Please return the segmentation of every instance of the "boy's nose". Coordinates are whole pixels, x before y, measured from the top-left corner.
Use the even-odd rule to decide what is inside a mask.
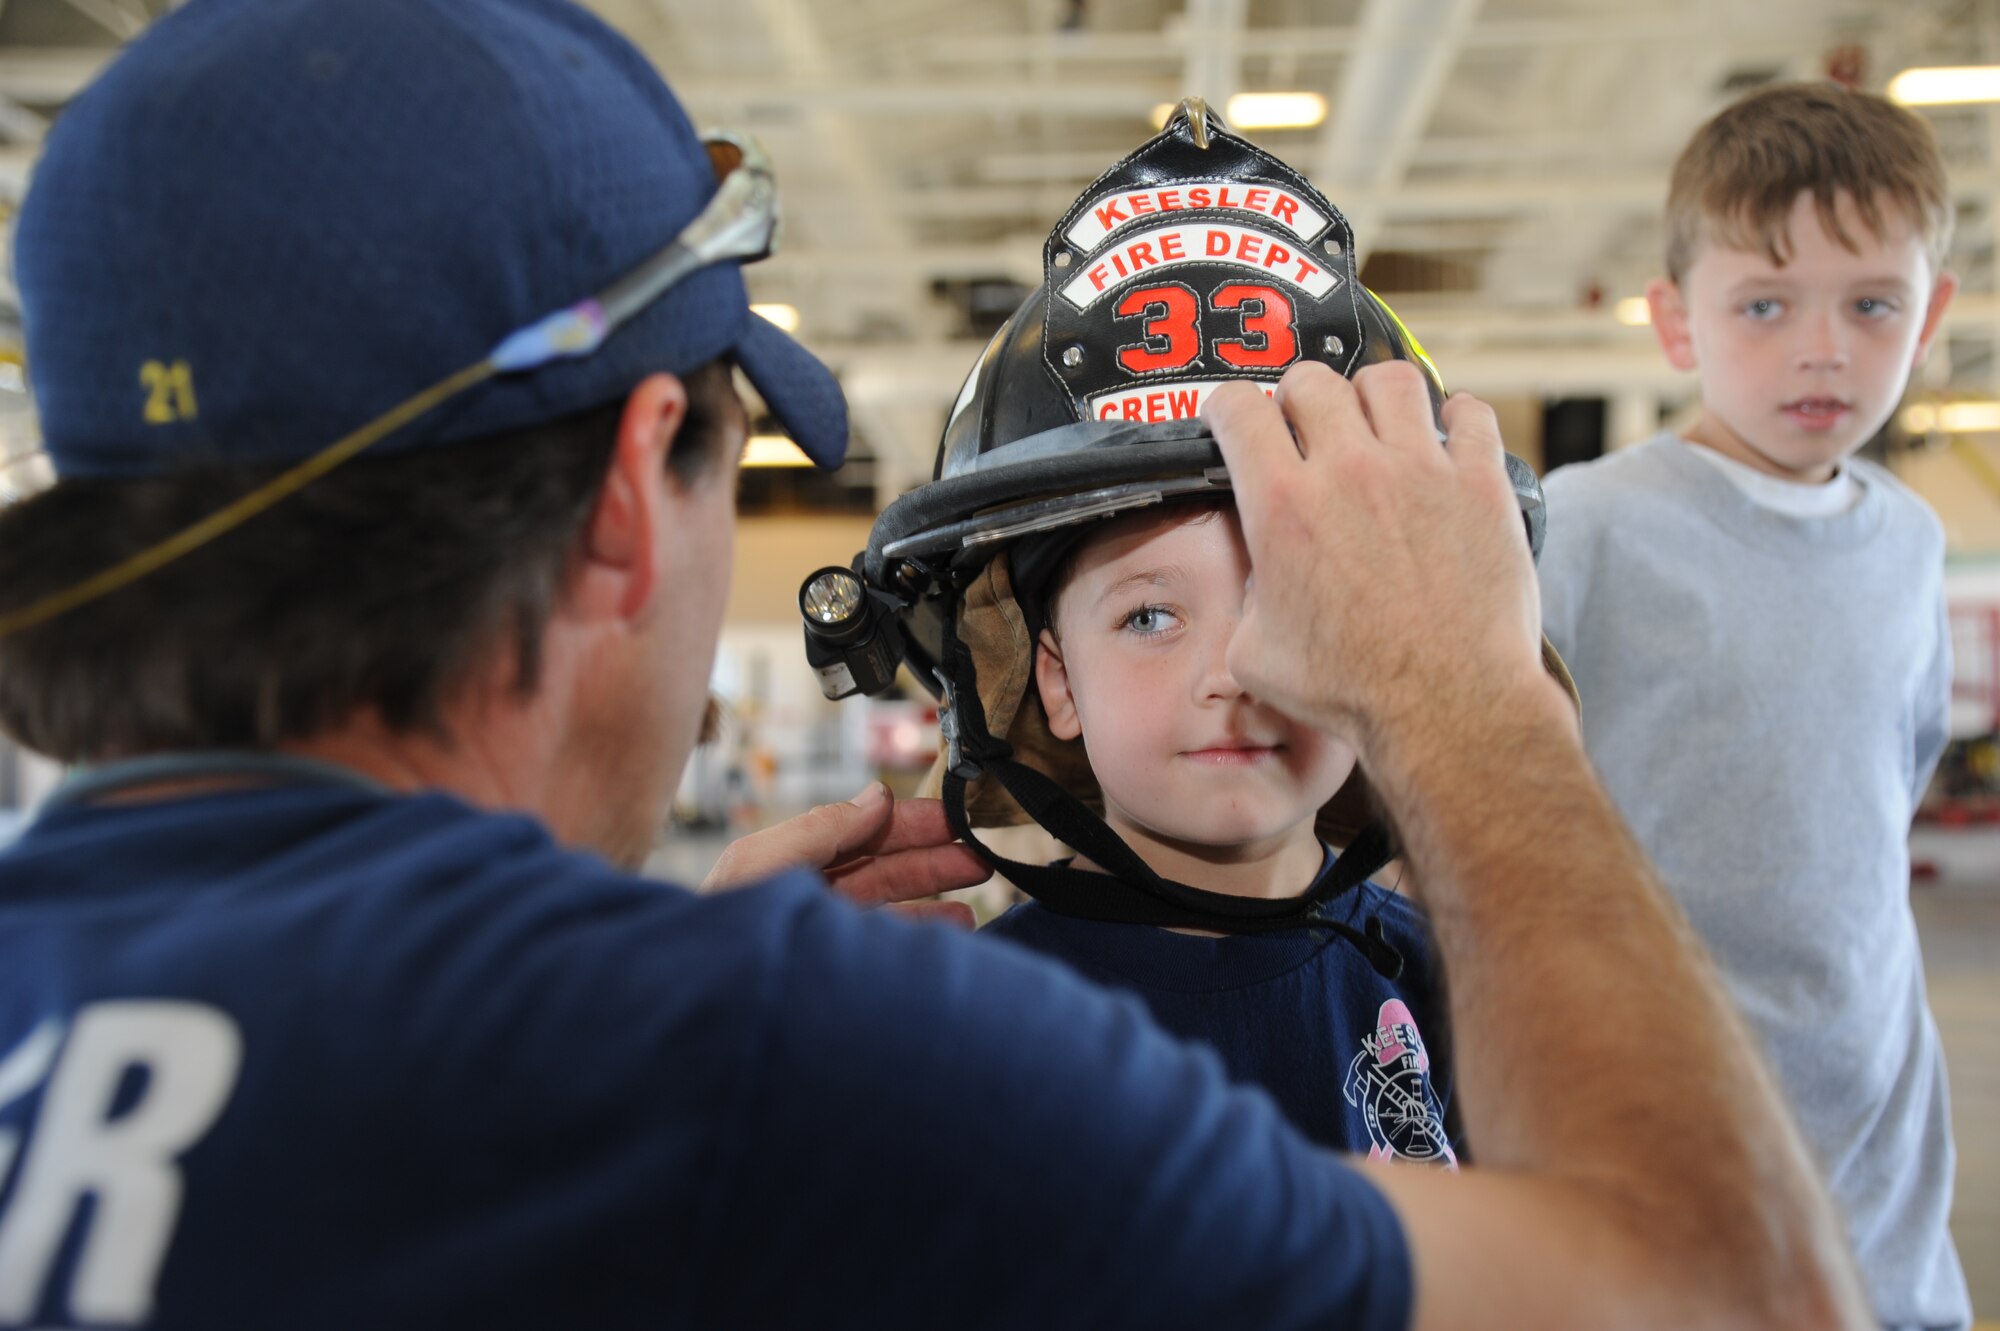
[[[1243,696],[1244,690],[1230,671],[1227,662],[1227,653],[1233,630],[1232,624],[1213,636],[1203,657],[1203,669],[1197,685],[1198,696],[1205,700],[1227,701]]]
[[[1799,368],[1809,370],[1836,370],[1845,368],[1848,362],[1847,338],[1836,316],[1827,313],[1807,321],[1802,330],[1802,340],[1797,352]]]

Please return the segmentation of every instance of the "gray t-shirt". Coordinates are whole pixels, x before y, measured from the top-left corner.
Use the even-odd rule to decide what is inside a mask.
[[[1610,793],[1712,951],[1739,1007],[1758,1034],[1842,1208],[1879,1318],[1888,1326],[1968,1326],[1970,1299],[1948,1228],[1954,1163],[1943,1058],[1927,1000],[1908,888],[1908,823],[1946,741],[1951,652],[1942,594],[1942,527],[1924,503],[1878,466],[1848,463],[1863,492],[1851,509],[1825,518],[1793,518],[1759,505],[1685,441],[1668,433],[1636,447],[1548,477],[1548,534],[1540,567],[1546,629],[1579,684],[1586,746]]]

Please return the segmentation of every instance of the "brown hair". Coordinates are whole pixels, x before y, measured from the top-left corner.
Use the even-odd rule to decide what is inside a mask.
[[[174,749],[263,748],[312,735],[369,706],[394,730],[442,729],[442,705],[502,650],[510,655],[515,688],[531,694],[539,680],[541,639],[606,476],[625,402],[621,398],[566,418],[475,441],[356,460],[319,479],[252,521],[106,597],[0,640],[0,727],[27,746],[68,763]],[[263,482],[284,468],[196,468],[137,479],[71,479],[0,511],[0,613],[21,608],[147,548]],[[667,466],[682,487],[727,462],[722,457],[732,384],[726,360],[686,373],[689,406]]]
[[[1793,251],[1786,221],[1801,193],[1811,193],[1821,225],[1848,250],[1857,248],[1835,211],[1839,194],[1849,194],[1871,234],[1883,240],[1889,223],[1885,205],[1900,211],[1927,243],[1934,275],[1942,267],[1954,218],[1943,163],[1931,128],[1921,117],[1876,95],[1827,84],[1789,84],[1758,90],[1719,113],[1698,130],[1675,164],[1666,207],[1666,260],[1669,277],[1680,282],[1705,239],[1768,255],[1774,264],[1785,265]]]

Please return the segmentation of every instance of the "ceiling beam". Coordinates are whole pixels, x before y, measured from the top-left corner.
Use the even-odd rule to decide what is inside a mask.
[[[1144,124],[1153,106],[1178,95],[1168,78],[1109,81],[1048,81],[986,77],[978,80],[929,79],[918,81],[821,76],[807,77],[677,81],[675,86],[684,103],[712,115],[725,108],[740,115],[798,110],[832,110],[903,116],[970,115],[985,117],[1003,114],[1050,113],[1120,117]]]
[[[1184,47],[1182,66],[1182,88],[1171,100],[1193,95],[1204,98],[1220,113],[1241,87],[1241,47],[1247,20],[1248,0],[1188,0],[1180,25],[1180,37]]]
[[[1603,136],[1577,133],[1496,133],[1472,135],[1427,135],[1417,145],[1410,159],[1412,167],[1490,167],[1515,164],[1532,167],[1558,163],[1572,170],[1578,162],[1614,159],[1614,152]],[[1041,184],[1065,181],[1085,182],[1100,173],[1106,164],[1103,151],[1066,149],[1040,153],[1000,150],[976,157],[975,174],[979,179],[996,184],[1014,183]],[[1628,154],[1619,165],[1629,167],[1631,159]]]
[[[906,248],[914,243],[909,219],[891,207],[895,193],[869,138],[846,109],[825,102],[809,109],[806,122],[842,183],[843,196],[837,204],[847,222],[828,227],[824,214],[819,220],[826,240],[842,247],[865,239],[894,248]],[[832,81],[839,77],[813,7],[801,0],[748,0],[789,75],[816,81]],[[894,418],[878,413],[864,424],[879,449],[906,455],[922,443],[896,431]],[[905,291],[895,305],[915,316],[909,332],[915,336],[927,331],[920,320],[930,307],[917,299],[914,289]],[[887,280],[910,288],[930,274],[906,271],[889,275]]]
[[[1665,201],[1666,167],[1655,173],[1564,175],[1511,175],[1408,180],[1389,190],[1328,189],[1343,208],[1368,208],[1400,220],[1503,218],[1562,210],[1636,210],[1657,213]],[[1067,209],[1075,194],[1070,187],[994,186],[952,186],[908,191],[896,197],[892,207],[903,216],[932,221],[1023,219],[1041,223]],[[2000,195],[2000,168],[1952,170],[1949,177],[1953,196],[1966,202]],[[1098,155],[1099,171],[1110,162],[1106,156]]]
[[[0,145],[0,198],[18,200],[25,193],[37,150],[36,145],[18,142]]]
[[[0,136],[12,144],[33,146],[39,144],[45,136],[50,123],[47,118],[22,106],[10,98],[0,97]]]
[[[59,104],[67,101],[94,79],[118,52],[110,48],[13,48],[0,51],[0,95],[17,101],[38,104]]]
[[[1683,14],[1602,18],[1494,19],[1479,24],[1465,39],[1467,48],[1489,50],[1642,45],[1699,48],[1754,41],[1781,42],[1794,49],[1801,38],[1800,25],[1795,15],[1766,14],[1747,8],[1727,14],[1719,24],[1693,23]],[[1000,62],[1053,61],[1059,63],[1162,65],[1181,57],[1181,38],[1171,30],[1156,32],[1065,33],[1059,36],[941,35],[917,44],[923,58],[941,64],[974,64],[989,68]],[[1239,55],[1248,58],[1349,55],[1366,44],[1360,26],[1298,24],[1248,28],[1240,38]],[[1390,34],[1398,40],[1420,42],[1436,35],[1418,20],[1405,17]]]
[[[1356,256],[1366,256],[1384,216],[1383,196],[1395,194],[1406,173],[1416,142],[1428,127],[1448,77],[1481,6],[1481,0],[1364,0],[1358,31],[1362,40],[1343,70],[1336,99],[1309,168],[1315,182],[1345,212],[1353,228]]]
[[[836,102],[821,101],[808,106],[810,128],[845,183],[844,207],[859,214],[866,233],[907,242],[908,234],[904,221],[885,205],[886,183],[866,139]],[[812,83],[832,85],[841,77],[827,56],[825,43],[812,9],[800,0],[749,0],[749,8],[756,14],[783,67],[792,76]]]
[[[102,27],[122,43],[138,35],[147,26],[148,18],[116,0],[66,0],[71,7]]]

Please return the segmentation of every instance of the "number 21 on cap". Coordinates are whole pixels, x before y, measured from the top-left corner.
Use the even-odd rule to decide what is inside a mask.
[[[191,369],[184,359],[169,363],[149,359],[140,367],[139,381],[147,391],[143,419],[150,424],[169,424],[179,421],[196,419],[198,412]]]

